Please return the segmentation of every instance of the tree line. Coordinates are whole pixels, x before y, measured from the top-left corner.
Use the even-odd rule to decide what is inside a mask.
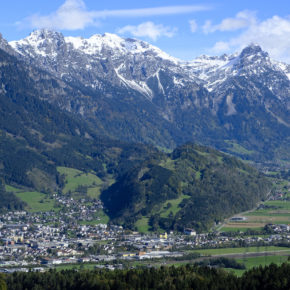
[[[44,273],[36,272],[15,272],[12,274],[1,274],[0,279],[0,289],[20,290],[24,289],[37,290],[48,289],[55,290],[75,290],[86,289],[84,290],[97,289],[107,290],[114,289],[163,289],[169,290],[180,289],[188,289],[235,290],[258,289],[272,290],[275,289],[290,289],[290,264],[284,263],[280,266],[273,264],[263,267],[257,267],[245,272],[242,277],[238,277],[233,274],[217,268],[211,267],[202,267],[195,265],[186,265],[178,267],[173,266],[169,267],[152,268],[108,271],[110,270],[84,270],[80,271],[72,270],[61,270],[63,271],[50,270]]]

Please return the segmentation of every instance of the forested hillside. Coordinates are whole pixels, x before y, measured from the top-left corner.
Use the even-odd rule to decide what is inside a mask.
[[[0,74],[2,85],[0,92],[0,175],[5,183],[22,185],[46,192],[60,191],[63,186],[63,182],[57,170],[57,166],[72,167],[87,172],[91,171],[102,178],[109,172],[115,175],[125,171],[140,160],[144,160],[149,153],[157,151],[151,147],[140,144],[130,144],[112,139],[101,134],[101,130],[89,126],[86,122],[79,119],[75,116],[56,107],[41,99],[41,92],[51,90],[52,95],[54,90],[60,89],[58,83],[44,83],[40,80],[36,81],[29,76],[38,73],[32,68],[28,69],[15,58],[0,50],[0,61],[1,67]]]
[[[167,230],[172,229],[182,231],[184,227],[193,227],[199,231],[207,229],[216,223],[231,215],[254,207],[256,203],[265,197],[271,186],[269,182],[257,171],[234,158],[210,148],[197,145],[187,144],[176,149],[170,154],[161,154],[157,155],[126,173],[114,184],[101,195],[110,216],[113,220],[133,228],[138,224],[138,220],[148,221],[149,229],[156,230],[160,228]]]
[[[0,213],[3,209],[14,210],[20,210],[24,208],[24,206],[23,202],[18,199],[13,193],[10,193],[6,192],[5,187],[0,178]]]

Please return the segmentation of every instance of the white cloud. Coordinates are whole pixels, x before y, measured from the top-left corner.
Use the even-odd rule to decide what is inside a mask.
[[[189,23],[191,32],[193,33],[196,32],[196,31],[198,27],[198,26],[195,20],[190,20]]]
[[[151,16],[168,15],[185,14],[189,13],[194,12],[204,11],[212,9],[210,6],[204,5],[189,5],[185,6],[171,6],[157,7],[149,8],[135,9],[113,10],[96,11],[94,12],[96,17],[107,17],[111,16],[120,17],[140,17]]]
[[[216,42],[214,46],[211,50],[211,51],[215,53],[219,53],[226,52],[230,50],[230,45],[228,43],[221,41],[217,42]]]
[[[222,20],[220,24],[215,25],[214,26],[210,20],[206,21],[203,27],[203,31],[205,34],[212,33],[218,31],[233,31],[248,27],[255,24],[256,22],[256,18],[255,13],[251,11],[246,10],[244,11],[238,12],[234,18],[226,18]]]
[[[139,24],[141,25],[134,26],[128,25],[118,30],[118,33],[123,34],[129,33],[130,34],[136,37],[146,37],[150,38],[155,41],[159,38],[163,36],[170,37],[174,36],[174,35],[177,30],[176,28],[172,28],[165,26],[161,24],[153,24],[155,23],[148,21],[150,22],[146,22]]]
[[[290,62],[290,18],[288,17],[285,18],[277,16],[273,16],[272,18],[269,18],[263,21],[257,21],[253,23],[239,35],[228,40],[223,42],[217,42],[213,48],[214,52],[223,52],[226,50],[232,50],[241,49],[247,45],[251,43],[257,43],[275,59]]]
[[[189,13],[208,10],[212,7],[205,5],[170,6],[139,9],[107,10],[93,10],[91,11],[87,10],[84,0],[67,0],[55,11],[48,15],[43,15],[35,14],[17,23],[20,27],[27,26],[31,28],[45,28],[65,30],[74,30],[83,29],[89,26],[94,26],[98,25],[100,20],[109,17],[145,17],[163,15],[172,15]]]
[[[66,0],[64,4],[58,8],[58,10],[46,16],[42,16],[37,14],[31,16],[27,18],[24,22],[28,22],[28,25],[33,28],[44,28],[57,29],[72,30],[83,29],[88,26],[93,26],[98,24],[92,12],[87,11],[84,2],[81,0]]]

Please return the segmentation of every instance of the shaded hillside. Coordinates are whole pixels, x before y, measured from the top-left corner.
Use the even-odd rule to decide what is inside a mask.
[[[232,214],[252,208],[257,202],[265,197],[270,188],[270,183],[257,171],[234,158],[209,148],[196,145],[187,144],[178,148],[171,154],[161,154],[128,172],[102,194],[102,198],[111,218],[115,221],[133,228],[138,224],[138,220],[148,221],[150,228],[155,230],[159,228],[181,230],[185,227],[192,227],[199,231],[207,229]]]
[[[62,91],[61,84],[56,81],[48,74],[26,66],[15,58],[0,50],[0,76],[1,80],[0,93],[0,177],[4,178],[5,182],[23,185],[45,192],[58,190],[62,188],[63,182],[57,170],[56,166],[63,166],[75,168],[104,177],[108,172],[117,175],[145,158],[150,152],[155,150],[150,147],[139,144],[130,144],[114,140],[100,134],[103,130],[90,127],[86,122],[41,99],[50,92],[52,97]],[[38,81],[33,77],[39,73]],[[72,93],[68,89],[67,94]]]
[[[14,194],[10,192],[6,192],[5,187],[2,181],[0,179],[0,212],[4,210],[20,210],[24,208],[24,203],[17,198]]]

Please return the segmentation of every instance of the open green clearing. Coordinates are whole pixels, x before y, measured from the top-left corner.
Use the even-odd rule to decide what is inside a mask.
[[[284,201],[276,200],[274,201],[268,201],[264,203],[265,205],[278,207],[277,211],[278,210],[283,210],[281,209],[288,210],[290,211],[290,202],[288,201]]]
[[[250,257],[238,259],[234,259],[238,262],[245,265],[246,269],[236,269],[228,268],[224,270],[226,270],[234,273],[235,275],[240,276],[246,271],[251,269],[254,267],[265,266],[274,263],[279,265],[285,262],[287,262],[288,256],[284,256],[280,255],[271,256],[265,255],[266,256],[254,257]]]
[[[32,212],[44,212],[53,210],[55,204],[54,200],[49,198],[46,194],[33,191],[35,192],[16,192],[15,195],[20,199],[27,204],[26,210]]]
[[[242,270],[227,268],[225,270],[232,272],[238,276],[240,276],[246,271],[254,267],[263,266],[268,265],[272,263],[279,264],[279,265],[287,261],[288,256],[269,256],[265,255],[267,256],[256,257],[252,257],[246,258],[236,259],[236,261],[246,266],[246,269]],[[58,271],[72,269],[80,270],[81,269],[94,269],[97,264],[93,263],[84,263],[82,264],[71,264],[55,266],[55,269]],[[159,262],[147,261],[135,261],[129,264],[132,266],[136,266],[134,267],[149,265],[160,266],[163,264]],[[181,262],[174,261],[173,265],[177,267],[188,263],[188,261],[179,261]],[[172,264],[170,261],[168,264]]]
[[[93,188],[88,188],[87,190],[87,194],[89,197],[98,199],[101,193],[101,191],[100,187],[91,187]]]
[[[167,218],[171,213],[174,217],[177,214],[180,209],[179,204],[185,199],[190,198],[190,196],[186,195],[181,195],[181,196],[175,199],[168,200],[162,205],[160,209],[157,213],[160,214],[161,217]],[[148,223],[149,223],[149,218],[147,217],[142,217],[142,218],[138,220],[135,224],[136,227],[138,231],[142,233],[146,233],[149,232],[150,227]]]
[[[246,155],[251,155],[255,152],[253,151],[248,150],[242,146],[234,142],[229,141],[225,141],[230,145],[232,146],[228,148],[228,150],[234,153]]]
[[[7,192],[11,192],[15,193],[18,192],[22,192],[23,190],[17,188],[9,185],[5,185],[5,189]]]
[[[287,261],[288,257],[289,256],[285,256],[279,255],[272,256],[264,255],[266,256],[255,257],[251,257],[240,259],[235,259],[240,263],[244,263],[246,267],[246,269],[250,269],[254,267],[256,267],[262,265],[262,266],[267,265],[272,263],[279,264],[283,263],[283,262]]]
[[[96,263],[81,263],[83,264],[78,263],[77,264],[73,264],[59,265],[54,267],[57,271],[68,270],[81,270],[85,269],[87,270],[91,270],[95,269]]]
[[[267,208],[256,210],[245,215],[246,216],[248,217],[248,222],[255,223],[261,223],[268,224],[266,223],[279,224],[289,224],[290,222],[290,202],[288,201],[284,201],[276,200],[274,201],[267,201],[263,204],[269,208]]]
[[[160,215],[162,217],[168,217],[171,212],[175,216],[180,209],[179,204],[185,199],[190,198],[190,196],[186,195],[182,195],[176,199],[173,199],[166,201],[165,205],[161,208]]]
[[[162,167],[163,167],[170,170],[174,170],[175,168],[175,161],[169,158],[166,159],[161,161],[159,165]]]
[[[260,247],[249,247],[229,248],[209,249],[207,249],[193,250],[189,252],[194,252],[199,253],[203,255],[210,255],[215,256],[213,255],[233,254],[252,253],[257,253],[273,251],[278,251],[276,252],[283,251],[289,251],[289,255],[290,253],[290,248],[284,247],[273,246],[269,246],[267,247],[264,246]]]
[[[105,214],[103,210],[98,210],[97,215],[95,219],[91,221],[79,221],[79,224],[84,225],[90,225],[107,224],[109,222],[109,218],[108,215]]]
[[[219,231],[224,232],[245,232],[249,230],[250,228],[250,230],[254,230],[259,231],[263,229],[263,227],[257,227],[253,228],[245,227],[226,227],[228,226],[224,227]]]
[[[63,189],[63,193],[65,194],[69,192],[70,192],[74,193],[78,191],[79,187],[83,186],[88,188],[87,192],[90,197],[95,198],[99,198],[101,190],[102,187],[104,182],[97,176],[91,173],[86,173],[76,169],[64,167],[58,167],[57,169],[59,173],[64,175],[65,177],[65,185]]]
[[[290,219],[290,211],[289,213],[287,212],[276,210],[275,211],[271,210],[265,210],[261,209],[263,210],[258,210],[253,212],[247,213],[245,216],[249,217],[254,216],[264,216],[266,215],[270,217],[289,217]]]
[[[149,232],[149,229],[150,227],[148,223],[149,223],[149,218],[145,217],[144,217],[140,219],[135,223],[135,225],[137,228],[138,232],[145,233]]]

